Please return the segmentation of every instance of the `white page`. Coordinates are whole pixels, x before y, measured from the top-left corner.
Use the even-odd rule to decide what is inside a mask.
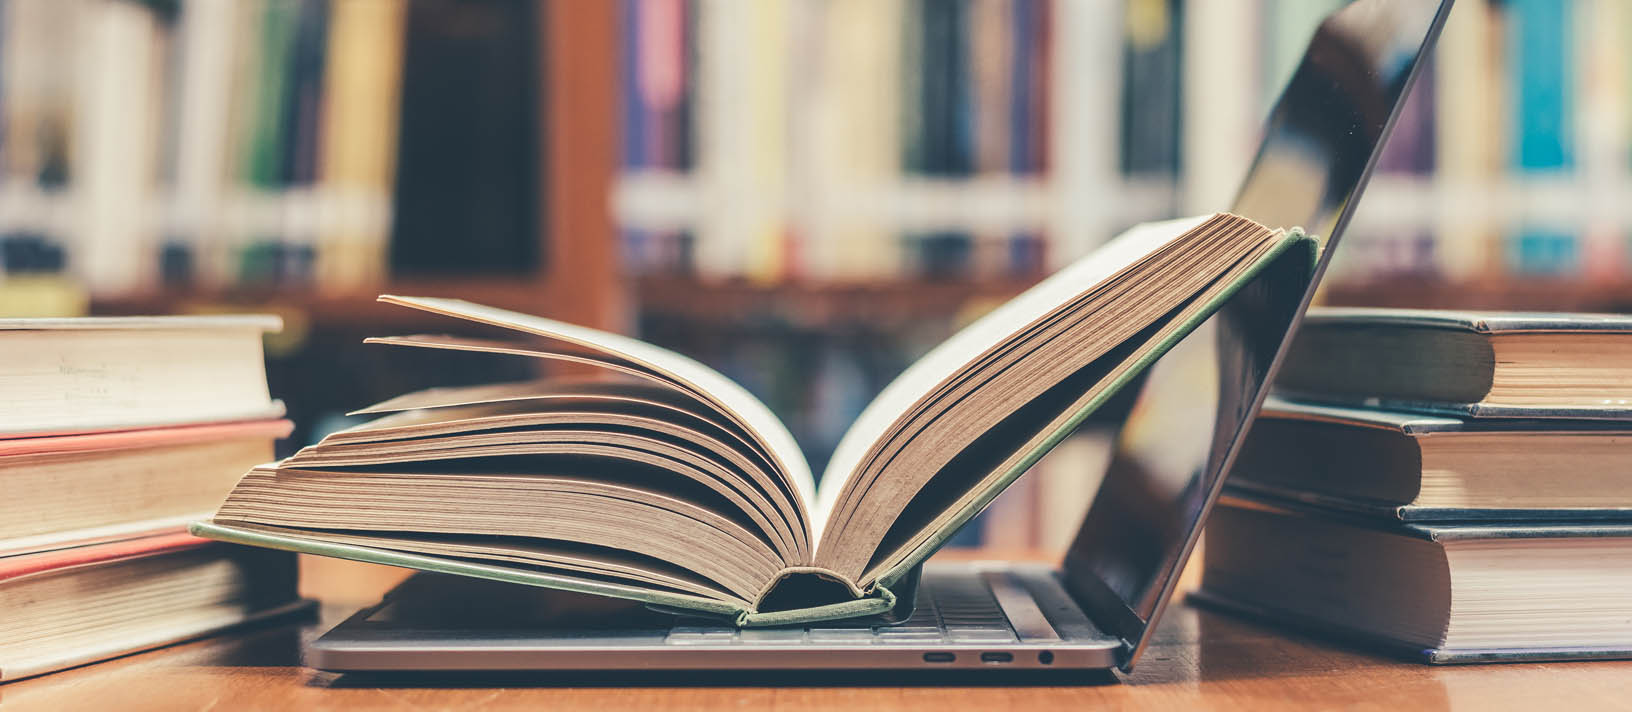
[[[453,299],[410,297],[382,295],[380,301],[526,332],[577,345],[630,362],[689,385],[715,402],[767,447],[776,464],[786,474],[802,508],[808,514],[815,490],[809,466],[792,435],[768,407],[735,382],[703,364],[678,353],[628,337],[572,324]]]
[[[1009,340],[1013,335],[1123,270],[1143,260],[1181,236],[1215,216],[1208,215],[1137,225],[1092,253],[1076,261],[959,331],[905,370],[870,403],[840,441],[823,475],[812,518],[817,543],[839,496],[871,447],[924,396],[959,373],[971,360]]]

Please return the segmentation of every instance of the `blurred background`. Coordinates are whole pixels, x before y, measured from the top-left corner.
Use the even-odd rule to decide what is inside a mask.
[[[1319,20],[1338,0],[605,0],[0,0],[0,316],[266,311],[283,315],[287,328],[269,344],[271,382],[299,426],[288,451],[348,423],[343,412],[419,387],[533,377],[531,362],[361,345],[363,336],[458,329],[436,319],[374,304],[377,293],[453,296],[635,334],[706,361],[751,389],[785,418],[818,472],[851,419],[895,373],[959,326],[1134,223],[1228,207],[1268,110]],[[1632,307],[1632,10],[1624,0],[1459,0],[1437,52],[1411,97],[1327,280],[1323,300],[1330,304],[1615,311]],[[961,542],[1024,548],[1063,548],[1096,486],[1108,440],[1092,426],[1052,454],[966,533]]]

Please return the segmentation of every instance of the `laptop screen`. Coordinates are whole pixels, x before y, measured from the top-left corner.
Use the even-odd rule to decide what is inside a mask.
[[[1262,142],[1231,210],[1273,227],[1300,226],[1322,240],[1318,261],[1306,252],[1290,251],[1241,290],[1205,325],[1155,365],[1120,435],[1112,463],[1066,559],[1067,582],[1103,627],[1131,644],[1123,665],[1129,667],[1142,649],[1149,624],[1158,617],[1199,534],[1200,526],[1265,394],[1289,337],[1306,307],[1358,199],[1424,54],[1432,47],[1452,0],[1357,0],[1329,15],[1317,30],[1301,62],[1271,112]]]

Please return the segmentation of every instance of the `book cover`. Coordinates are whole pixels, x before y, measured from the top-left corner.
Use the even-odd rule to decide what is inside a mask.
[[[260,437],[279,439],[287,437],[294,426],[289,420],[249,420],[236,422],[188,424],[132,429],[10,438],[0,438],[0,458],[21,455],[74,452],[150,447],[239,438]]]

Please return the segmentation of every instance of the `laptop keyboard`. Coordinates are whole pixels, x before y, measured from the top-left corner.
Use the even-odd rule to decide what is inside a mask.
[[[670,645],[716,645],[738,643],[764,645],[791,645],[814,644],[836,645],[907,644],[920,645],[940,643],[969,644],[1010,643],[1018,641],[1015,632],[993,592],[993,584],[983,577],[966,572],[926,572],[918,588],[914,611],[908,620],[896,625],[875,625],[862,621],[840,621],[813,625],[807,628],[736,629],[728,626],[675,626],[664,639]],[[1058,640],[1051,630],[1047,637]]]

